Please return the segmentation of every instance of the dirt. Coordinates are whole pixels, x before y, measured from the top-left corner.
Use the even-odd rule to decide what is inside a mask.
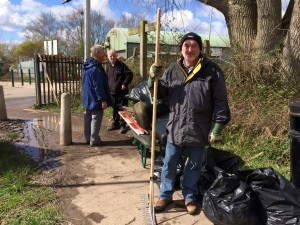
[[[133,135],[130,130],[125,134],[121,134],[118,130],[109,132],[105,129],[111,124],[108,118],[104,118],[100,133],[101,138],[108,145],[99,147],[91,147],[84,143],[83,130],[83,120],[82,115],[72,116],[72,144],[68,146],[59,146],[59,113],[54,113],[31,111],[29,105],[20,107],[16,98],[8,98],[7,102],[8,108],[8,121],[0,121],[0,139],[7,138],[7,134],[13,130],[19,133],[19,138],[12,138],[15,143],[23,143],[26,148],[31,142],[24,143],[24,136],[23,131],[28,128],[28,121],[36,120],[39,127],[35,136],[40,138],[38,152],[47,155],[48,150],[54,150],[60,153],[46,158],[40,165],[43,171],[39,176],[34,178],[40,185],[47,185],[54,187],[57,197],[57,201],[64,215],[63,225],[93,225],[97,224],[106,225],[135,225],[150,224],[145,222],[146,216],[150,215],[148,209],[143,205],[148,202],[150,167],[148,158],[144,169],[142,165],[138,147],[132,144]],[[180,189],[174,193],[174,203],[162,213],[156,215],[157,224],[168,225],[174,224],[179,225],[212,225],[200,210],[196,216],[189,216],[185,210]],[[154,195],[156,200],[159,194],[158,185],[154,184]]]

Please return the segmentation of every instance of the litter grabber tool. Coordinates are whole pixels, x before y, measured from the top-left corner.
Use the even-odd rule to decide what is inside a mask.
[[[146,211],[148,211],[148,216],[145,215],[145,222],[147,222],[147,224],[156,225],[156,220],[154,208],[154,171],[155,153],[156,131],[156,124],[157,102],[157,96],[158,82],[158,78],[157,75],[154,79],[153,100],[153,105],[152,122],[151,143],[151,154],[150,175],[150,190],[148,196],[146,196],[148,199],[148,204],[144,205],[145,212]],[[159,8],[158,7],[156,19],[157,17],[156,26],[156,36],[155,57],[155,65],[159,67],[159,49],[160,45],[159,41],[160,35],[160,21],[161,9]],[[145,204],[145,198],[144,200],[143,198],[144,202]]]

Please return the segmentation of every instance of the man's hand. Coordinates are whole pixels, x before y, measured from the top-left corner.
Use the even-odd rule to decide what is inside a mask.
[[[218,141],[222,140],[222,135],[215,135],[212,133],[210,133],[208,139],[209,143],[211,144]]]
[[[161,76],[162,72],[162,66],[156,66],[154,63],[150,68],[149,72],[149,76],[152,78],[154,78],[158,76]]]
[[[107,108],[107,104],[106,101],[103,101],[102,104],[102,109],[106,109]]]
[[[222,134],[221,134],[223,129],[225,128],[225,125],[220,123],[214,122],[212,123],[211,132],[209,134],[208,138],[208,142],[211,144],[218,141],[222,140]]]

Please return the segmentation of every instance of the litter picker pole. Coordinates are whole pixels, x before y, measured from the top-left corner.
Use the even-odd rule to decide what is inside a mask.
[[[157,75],[154,79],[153,103],[152,126],[151,145],[151,156],[150,177],[150,182],[149,203],[149,208],[150,208],[153,221],[155,221],[154,207],[153,203],[154,197],[154,183],[153,179],[154,171],[155,149],[156,137],[156,122],[157,102],[157,95],[158,83],[158,79]],[[160,38],[160,19],[161,11],[159,7],[157,11],[156,37],[155,58],[155,65],[159,67],[159,56],[160,44],[159,40]]]

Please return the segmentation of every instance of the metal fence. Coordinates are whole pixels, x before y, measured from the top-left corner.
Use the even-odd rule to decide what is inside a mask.
[[[62,93],[69,93],[70,96],[75,95],[81,95],[81,89],[82,67],[83,59],[79,57],[54,56],[50,55],[45,55],[35,54],[34,59],[35,76],[36,94],[36,105],[39,106],[46,104],[55,103],[59,104],[60,97]]]

